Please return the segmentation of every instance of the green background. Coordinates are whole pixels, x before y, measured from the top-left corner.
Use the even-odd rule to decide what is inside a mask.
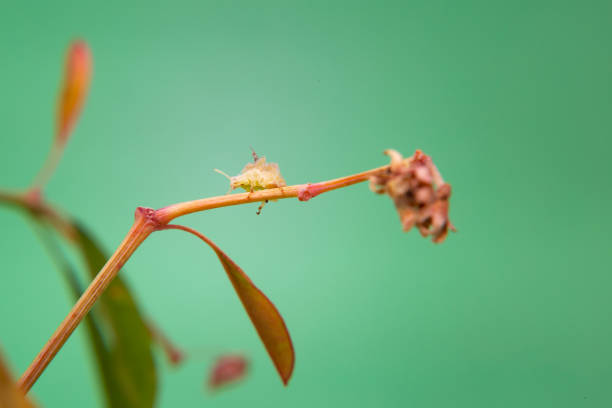
[[[154,234],[131,259],[124,274],[146,313],[194,357],[183,366],[172,370],[158,354],[161,373],[158,406],[383,407],[603,407],[612,405],[612,333],[610,255],[610,136],[612,129],[612,4],[608,2],[517,1],[513,2],[210,2],[3,2],[0,11],[0,186],[17,189],[28,185],[45,157],[52,138],[55,104],[67,43],[78,35],[89,42],[94,56],[94,76],[88,102],[58,170],[48,186],[48,199],[85,222],[109,251],[116,247],[130,226],[136,206],[160,207],[175,202],[226,193],[227,180],[211,170],[216,167],[235,175],[250,158],[249,146],[279,164],[288,184],[331,179],[387,163],[382,150],[392,147],[410,155],[417,147],[430,154],[454,189],[450,216],[460,231],[439,246],[421,238],[416,231],[403,234],[391,201],[359,185],[322,196],[304,204],[290,199],[271,204],[257,217],[255,204],[187,216],[183,223],[201,230],[227,252],[273,300],[287,321],[298,356],[293,379],[285,390],[212,251],[191,236],[174,232]],[[16,371],[23,371],[71,306],[65,285],[22,215],[0,207],[2,273],[0,277],[0,345]],[[49,407],[101,406],[101,396],[82,328],[77,331],[32,390],[38,401]],[[224,351],[243,351],[253,359],[249,379],[225,393],[208,396],[202,386],[211,358]]]

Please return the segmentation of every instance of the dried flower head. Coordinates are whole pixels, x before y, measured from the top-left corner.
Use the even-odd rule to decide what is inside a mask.
[[[267,163],[265,157],[259,157],[253,152],[254,163],[247,163],[238,176],[231,177],[217,168],[215,171],[227,177],[230,181],[230,191],[234,190],[241,187],[249,192],[266,189],[282,187],[286,186],[285,181],[281,175],[277,163]]]
[[[393,200],[399,215],[403,230],[408,232],[415,224],[424,237],[431,235],[433,243],[442,243],[448,234],[448,229],[456,230],[448,218],[449,200],[451,193],[451,186],[444,181],[430,158],[418,149],[412,157],[403,158],[401,154],[394,150],[387,150],[383,153],[391,157],[391,163],[388,169],[370,178],[370,189],[379,194],[388,194]]]

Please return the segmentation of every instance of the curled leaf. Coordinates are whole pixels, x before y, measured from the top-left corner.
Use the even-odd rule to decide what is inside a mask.
[[[242,379],[246,374],[248,366],[248,361],[243,355],[225,355],[218,358],[215,362],[209,375],[208,384],[209,389],[214,390],[219,388],[236,382]]]
[[[64,145],[68,138],[73,127],[77,120],[88,91],[92,67],[92,63],[91,54],[88,46],[83,40],[77,40],[71,44],[67,56],[63,83],[58,106],[57,120],[56,141],[59,145]]]
[[[187,227],[179,225],[167,225],[163,229],[179,229],[191,233],[205,242],[215,251],[233,286],[274,364],[284,384],[287,385],[294,369],[295,355],[291,339],[283,319],[274,305],[253,283],[240,267],[210,240],[199,232]]]

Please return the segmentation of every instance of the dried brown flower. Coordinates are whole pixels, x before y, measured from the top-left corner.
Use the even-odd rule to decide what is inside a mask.
[[[432,236],[433,243],[440,243],[444,241],[448,233],[448,229],[456,231],[448,217],[449,203],[451,192],[451,186],[445,183],[436,167],[429,156],[418,150],[410,158],[403,158],[399,152],[390,149],[383,152],[391,158],[391,163],[388,169],[370,178],[370,189],[379,194],[388,194],[392,199],[398,212],[404,232],[416,225],[423,237]]]

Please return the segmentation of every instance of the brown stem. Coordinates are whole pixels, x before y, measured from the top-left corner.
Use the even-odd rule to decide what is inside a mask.
[[[313,184],[303,184],[236,194],[231,194],[179,203],[162,208],[156,211],[156,217],[160,224],[165,225],[174,219],[181,216],[196,212],[217,208],[236,205],[273,200],[298,197],[301,201],[305,201],[321,193],[348,186],[368,180],[372,176],[388,169],[389,165],[348,176]]]

